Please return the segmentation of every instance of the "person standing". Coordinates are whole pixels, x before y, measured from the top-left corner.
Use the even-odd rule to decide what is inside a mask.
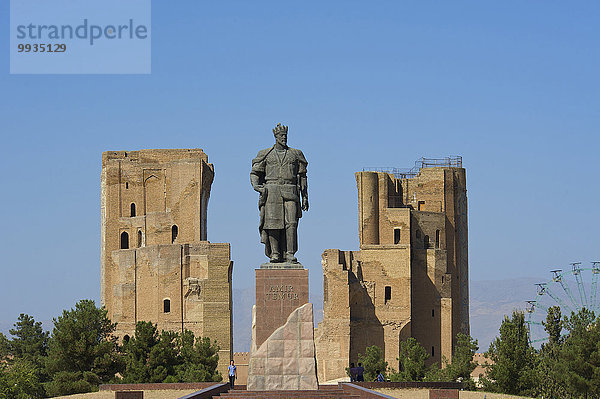
[[[350,365],[349,369],[350,377],[350,382],[355,382],[357,377],[357,370],[353,362],[351,362]]]
[[[234,382],[237,376],[237,369],[235,365],[234,364],[234,360],[232,360],[231,359],[230,364],[228,367],[228,372],[230,388],[233,389],[234,387]]]
[[[356,369],[357,371],[356,375],[357,373],[356,381],[359,382],[363,382],[364,380],[364,368],[360,362],[359,361],[358,366]]]

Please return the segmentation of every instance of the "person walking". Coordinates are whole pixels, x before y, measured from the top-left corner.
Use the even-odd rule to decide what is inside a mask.
[[[234,387],[234,382],[237,376],[237,368],[234,363],[234,360],[232,360],[231,359],[230,364],[228,367],[228,372],[230,388],[233,389]]]

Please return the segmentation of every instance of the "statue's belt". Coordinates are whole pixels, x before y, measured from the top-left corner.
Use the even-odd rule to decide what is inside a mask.
[[[276,180],[272,180],[270,181],[266,181],[266,184],[285,185],[291,185],[295,186],[297,183],[292,181]]]

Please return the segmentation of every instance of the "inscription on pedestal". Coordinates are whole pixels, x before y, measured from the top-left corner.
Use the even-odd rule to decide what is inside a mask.
[[[294,292],[294,288],[293,285],[271,285],[266,293],[267,299],[276,300],[296,300],[299,298],[297,292]]]
[[[308,302],[308,270],[304,269],[261,269],[255,269],[256,277],[256,343],[258,348],[277,328],[285,324],[287,318],[294,310]]]

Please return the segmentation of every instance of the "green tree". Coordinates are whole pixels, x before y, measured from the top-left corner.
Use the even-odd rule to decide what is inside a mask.
[[[141,321],[136,324],[135,334],[123,346],[123,350],[125,354],[126,361],[126,366],[123,375],[122,383],[148,383],[151,379],[151,372],[149,364],[150,353],[152,349],[159,341],[159,336],[157,328],[153,323]]]
[[[8,364],[4,361],[0,361],[0,398],[4,399],[5,398],[9,398],[10,391],[11,387],[7,379],[8,371],[7,373]]]
[[[198,382],[221,381],[223,376],[217,370],[219,358],[218,352],[219,348],[215,341],[213,344],[208,337],[203,338],[199,337],[195,339],[194,334],[187,330],[178,337],[179,364],[175,366],[175,379],[179,382]]]
[[[559,306],[553,306],[548,309],[546,320],[542,322],[545,330],[548,333],[549,345],[553,345],[560,344],[562,340],[561,335],[563,323],[562,319],[561,310]]]
[[[425,348],[413,337],[409,337],[407,340],[400,343],[399,359],[399,372],[392,372],[390,377],[391,381],[423,381],[429,370],[425,363],[430,356]]]
[[[157,344],[151,349],[148,364],[151,371],[150,374],[150,382],[154,382],[158,383],[163,382],[178,382],[175,377],[175,366],[179,363],[177,342],[178,334],[172,331],[162,331],[159,337]]]
[[[523,312],[515,310],[510,318],[506,315],[499,329],[500,336],[495,338],[486,355],[495,363],[488,367],[488,376],[482,380],[485,390],[517,395],[527,395],[535,390],[536,382],[536,359],[534,350],[529,343],[528,332]]]
[[[126,360],[126,365],[122,381],[126,383],[150,383],[177,382],[174,377],[175,373],[175,366],[179,363],[177,343],[178,334],[171,331],[162,331],[159,336],[156,325],[150,322],[137,322],[135,334],[124,346]]]
[[[54,328],[49,341],[46,368],[51,380],[45,386],[47,393],[52,396],[80,393],[96,390],[99,384],[109,382],[115,378],[115,374],[122,370],[123,364],[119,354],[116,339],[112,334],[117,326],[107,318],[107,311],[103,308],[97,308],[93,300],[81,300],[76,304],[74,309],[67,311],[54,320]]]
[[[546,318],[542,323],[548,335],[548,342],[542,345],[540,350],[536,367],[537,379],[538,383],[534,392],[536,396],[545,397],[565,397],[566,391],[562,379],[557,370],[560,352],[563,341],[561,334],[563,324],[560,307],[556,306],[551,306],[548,310]]]
[[[10,350],[9,347],[10,343],[8,339],[4,334],[0,332],[0,363],[6,360],[8,355],[10,354]]]
[[[221,381],[222,377],[217,370],[219,347],[208,338],[196,338],[192,332],[187,330],[180,334],[169,331],[164,331],[158,334],[157,327],[150,322],[137,322],[135,334],[123,347],[126,359],[126,366],[123,376],[122,383],[176,382],[188,382]]]
[[[597,397],[600,393],[600,327],[593,312],[584,308],[576,313],[572,313],[570,317],[562,320],[568,334],[560,348],[558,360],[555,364],[555,369],[561,381],[572,396]]]
[[[442,359],[445,365],[440,374],[442,379],[446,381],[456,381],[463,382],[463,386],[467,389],[474,390],[476,385],[470,375],[477,366],[477,365],[473,360],[473,356],[479,348],[477,341],[468,335],[457,333],[457,341],[451,362],[448,362],[446,358]]]
[[[43,330],[41,322],[35,322],[34,318],[26,314],[21,313],[17,321],[14,325],[14,328],[9,330],[13,338],[9,343],[10,354],[15,358],[26,359],[40,365],[44,364],[42,359],[47,355],[48,338],[49,332]]]
[[[5,382],[11,386],[7,395],[13,397],[44,397],[44,391],[42,383],[48,379],[44,368],[49,334],[43,330],[41,322],[35,322],[34,318],[26,314],[21,314],[13,328],[9,330],[13,338],[9,341],[3,334],[0,338],[0,358],[7,362]]]
[[[47,354],[48,338],[49,332],[43,330],[41,322],[36,322],[33,317],[26,314],[21,313],[13,329],[8,330],[13,338],[8,342],[8,351],[11,357],[10,362],[15,364],[9,367],[9,376],[13,376],[11,380],[18,394],[33,397],[44,397],[44,389],[42,383],[47,381],[48,377],[45,371],[45,362]]]
[[[41,398],[45,397],[45,392],[42,385],[40,369],[36,364],[29,360],[19,358],[8,364],[4,363],[0,368],[0,398],[15,399]]]

